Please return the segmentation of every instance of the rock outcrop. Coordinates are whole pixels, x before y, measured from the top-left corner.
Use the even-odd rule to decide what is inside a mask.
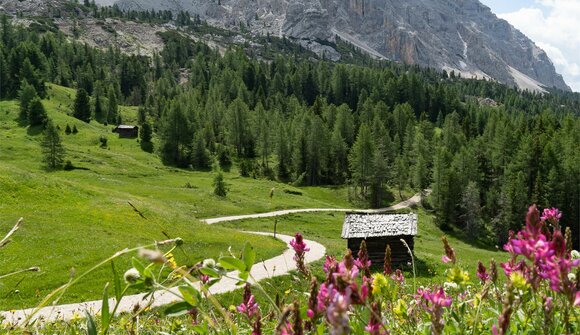
[[[491,78],[509,84],[533,90],[542,90],[542,86],[570,90],[544,51],[537,47],[533,42],[507,22],[499,18],[477,0],[409,0],[405,1],[383,0],[175,0],[166,1],[146,0],[118,0],[118,5],[126,9],[169,9],[175,11],[183,10],[199,15],[213,24],[232,29],[243,23],[255,34],[266,34],[283,35],[303,40],[334,40],[336,36],[348,41],[372,55],[406,63],[432,67],[460,73],[465,77]]]

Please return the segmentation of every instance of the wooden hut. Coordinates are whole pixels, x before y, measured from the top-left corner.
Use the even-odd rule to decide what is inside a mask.
[[[120,138],[134,138],[138,137],[139,133],[139,128],[138,126],[128,125],[120,125],[113,129],[113,133],[118,133]]]
[[[377,214],[355,213],[347,213],[345,217],[342,233],[342,238],[348,240],[348,247],[356,258],[362,240],[366,241],[369,257],[373,264],[382,265],[384,261],[386,246],[390,245],[392,256],[392,263],[397,264],[406,263],[412,260],[405,246],[401,241],[402,238],[413,252],[414,245],[414,237],[417,233],[417,214]]]

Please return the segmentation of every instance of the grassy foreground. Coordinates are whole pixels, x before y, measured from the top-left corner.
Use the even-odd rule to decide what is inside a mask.
[[[42,157],[39,144],[42,138],[41,129],[28,127],[18,123],[18,102],[0,101],[0,232],[6,233],[20,217],[25,217],[25,224],[13,238],[13,242],[3,250],[0,259],[0,275],[31,266],[39,266],[42,271],[0,281],[0,311],[34,306],[53,289],[67,282],[71,273],[80,273],[121,249],[147,244],[170,237],[182,237],[185,241],[182,251],[177,251],[175,255],[180,264],[191,264],[208,257],[217,257],[231,248],[239,251],[248,239],[260,246],[258,258],[268,258],[280,253],[286,246],[272,238],[243,234],[226,227],[211,227],[200,223],[199,218],[262,212],[285,208],[308,207],[347,207],[346,190],[322,188],[296,188],[270,181],[241,178],[235,170],[224,175],[231,191],[223,200],[212,195],[213,174],[209,172],[194,172],[164,166],[156,155],[142,151],[137,140],[121,139],[111,132],[112,126],[106,126],[93,122],[86,124],[69,116],[75,91],[50,84],[48,92],[49,99],[42,101],[51,119],[59,127],[67,152],[66,159],[71,161],[77,169],[70,171],[45,172],[41,164]],[[61,302],[75,302],[100,298],[104,284],[111,279],[111,268],[105,267],[84,280],[65,295]],[[64,135],[66,124],[78,127],[79,134]],[[126,121],[134,116],[134,109],[122,107]],[[108,137],[108,148],[99,148],[99,136]],[[128,267],[130,259],[124,259],[117,267],[123,271]],[[139,216],[128,202],[140,210],[146,219]],[[273,200],[268,197],[273,186],[276,190]],[[282,192],[286,189],[302,193],[298,195]]]

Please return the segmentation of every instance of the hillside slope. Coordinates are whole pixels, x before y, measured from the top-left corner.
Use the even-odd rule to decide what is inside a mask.
[[[120,250],[166,239],[166,235],[185,239],[183,251],[177,250],[175,256],[181,264],[192,264],[208,257],[217,257],[229,249],[240,250],[248,239],[261,246],[259,258],[266,259],[278,254],[285,248],[283,244],[271,238],[242,234],[234,230],[208,226],[199,222],[197,218],[268,211],[284,208],[313,206],[328,207],[347,206],[345,193],[340,190],[317,188],[296,189],[279,183],[240,177],[236,171],[224,174],[231,190],[226,199],[213,196],[213,173],[182,170],[163,166],[157,155],[142,151],[135,139],[121,139],[111,132],[112,127],[93,122],[87,124],[68,116],[76,91],[49,84],[49,99],[42,101],[50,117],[60,129],[60,134],[67,151],[66,159],[72,161],[77,170],[48,172],[43,169],[40,142],[42,138],[41,129],[24,126],[18,122],[18,103],[11,101],[0,101],[0,235],[4,236],[21,216],[25,218],[25,224],[13,237],[13,242],[0,252],[0,274],[37,265],[42,271],[0,281],[0,310],[29,307],[34,306],[52,290],[67,282],[71,271],[79,274]],[[111,266],[107,266],[80,283],[67,294],[62,302],[76,302],[89,299],[98,299],[106,282],[111,280]],[[121,107],[124,119],[130,122],[136,113],[134,108]],[[78,128],[78,134],[65,135],[64,130],[67,124]],[[130,263],[127,257],[118,264],[119,271],[125,271]],[[101,136],[108,137],[108,148],[101,148],[98,141]],[[129,202],[142,212],[146,218],[141,218],[130,206]],[[268,195],[273,186],[278,190],[272,200]],[[303,195],[283,193],[284,188]]]

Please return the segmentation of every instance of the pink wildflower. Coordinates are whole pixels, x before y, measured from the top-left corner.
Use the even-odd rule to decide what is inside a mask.
[[[383,330],[383,324],[381,318],[381,312],[379,306],[379,304],[375,302],[372,306],[371,314],[369,322],[365,329],[369,334],[374,335],[384,335],[388,334]]]
[[[330,303],[327,309],[326,316],[328,322],[330,326],[330,335],[342,335],[350,333],[349,320],[349,314],[348,316],[349,308],[351,303],[349,298],[350,294],[344,295],[335,290],[334,289],[329,297]]]
[[[404,276],[401,270],[399,269],[397,269],[393,274],[391,277],[391,279],[399,283],[399,284],[403,284],[405,280]]]
[[[334,268],[339,264],[334,256],[328,256],[327,254],[326,259],[324,265],[324,272],[327,274]]]
[[[309,273],[305,263],[304,258],[306,252],[311,251],[306,245],[304,241],[303,237],[300,233],[296,233],[295,239],[291,240],[289,244],[294,249],[295,253],[294,260],[296,261],[297,269],[305,275],[308,275]]]
[[[489,281],[490,277],[488,273],[486,268],[481,261],[478,261],[477,275],[480,279],[483,285],[488,279]]]
[[[443,263],[448,263],[450,262],[454,264],[456,263],[456,255],[454,250],[450,245],[446,237],[444,235],[441,239],[444,245],[444,248],[445,254],[442,258]]]
[[[439,289],[432,292],[430,289],[426,288],[427,289],[418,289],[418,294],[416,297],[419,301],[425,310],[431,314],[432,329],[432,333],[437,335],[442,334],[444,326],[443,313],[443,308],[451,306],[452,302],[452,298],[445,295],[443,288],[439,288]]]
[[[557,208],[547,208],[543,210],[543,212],[541,218],[542,221],[557,222],[561,219],[562,215]]]
[[[251,319],[257,314],[258,310],[258,305],[255,301],[255,299],[251,292],[250,285],[246,284],[244,291],[243,302],[236,308],[238,312],[245,315],[250,319]]]

